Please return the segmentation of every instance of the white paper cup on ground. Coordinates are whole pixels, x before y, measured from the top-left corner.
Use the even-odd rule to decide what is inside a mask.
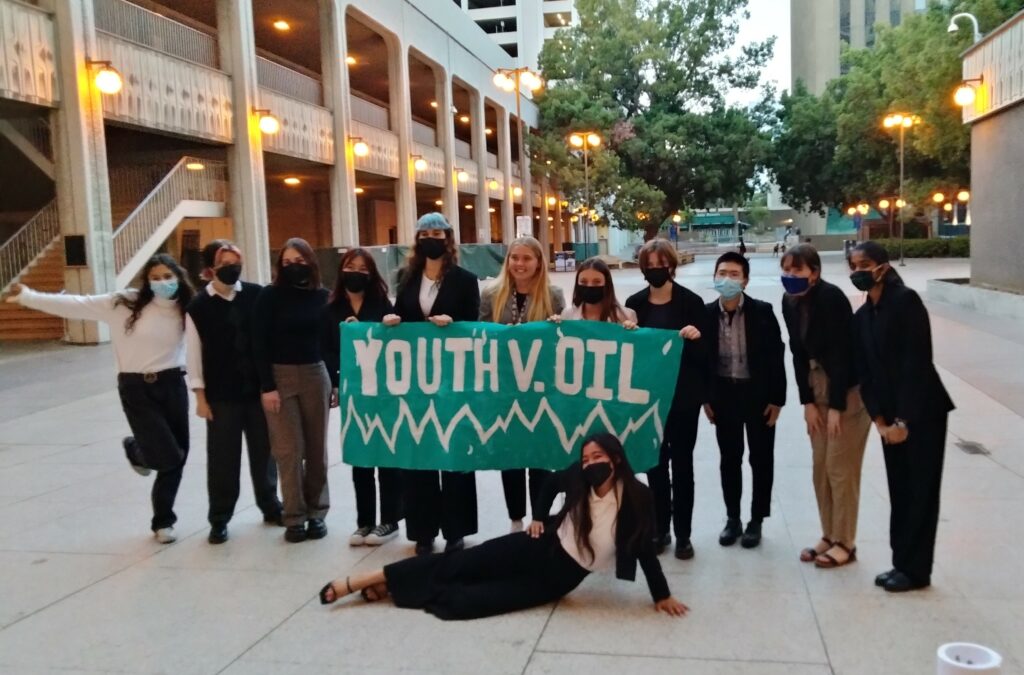
[[[969,643],[946,643],[937,649],[937,675],[999,675],[1002,671],[1002,657],[995,651],[985,646]]]

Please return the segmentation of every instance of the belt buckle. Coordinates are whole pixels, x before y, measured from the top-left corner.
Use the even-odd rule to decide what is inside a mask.
[[[158,378],[158,373],[148,372],[143,374],[143,381],[148,384],[152,384],[156,382]]]

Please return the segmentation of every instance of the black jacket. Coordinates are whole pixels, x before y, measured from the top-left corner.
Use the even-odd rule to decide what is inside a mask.
[[[869,299],[854,315],[861,394],[871,418],[882,416],[888,424],[899,418],[906,421],[911,428],[917,423],[927,422],[936,416],[948,413],[954,406],[935,369],[932,358],[932,344],[928,314],[918,294],[898,281],[890,281],[886,285],[878,303],[873,305]]]
[[[340,352],[340,324],[354,315],[358,321],[367,322],[380,322],[384,316],[393,312],[393,305],[386,297],[376,301],[366,298],[358,313],[354,312],[346,297],[338,301],[329,303],[324,307],[321,334],[322,342],[321,351],[333,388],[338,388],[339,384]]]
[[[704,302],[697,294],[672,281],[672,294],[670,302],[677,325],[671,326],[677,331],[688,325],[693,325],[701,332],[702,338],[695,341],[686,341],[683,352],[676,390],[672,405],[674,409],[690,408],[699,406],[708,401],[709,376],[707,350],[708,340],[706,336],[708,325],[708,317]],[[652,305],[649,300],[651,288],[647,287],[631,296],[626,301],[625,306],[636,312],[638,326],[647,328],[649,311]]]
[[[848,298],[839,287],[820,279],[803,297],[794,302],[784,299],[782,303],[783,316],[788,330],[795,374],[801,404],[815,403],[814,394],[809,381],[810,360],[814,359],[824,369],[829,381],[829,408],[842,412],[846,410],[848,390],[857,385],[853,327],[853,312]],[[801,337],[800,320],[801,306],[805,306],[808,313],[808,323],[805,337]]]
[[[772,307],[769,303],[752,298],[744,293],[742,313],[744,322],[747,353],[747,362],[755,395],[766,404],[781,406],[785,405],[787,385],[784,362],[785,347],[781,337],[780,327]],[[709,400],[714,404],[718,395],[716,377],[719,355],[720,304],[718,300],[706,305],[709,318],[707,331],[702,334],[709,356],[709,368],[712,374],[710,379]]]
[[[652,599],[656,602],[668,598],[671,594],[658,558],[653,537],[641,537],[637,550],[630,550],[628,543],[629,536],[639,526],[634,520],[632,509],[625,507],[625,495],[617,517],[615,537],[616,543],[616,578],[635,582],[637,562],[644,572]],[[566,490],[567,481],[573,478],[580,481],[579,470],[576,466],[565,470],[551,474],[547,479],[540,494],[537,513],[548,514],[556,496]],[[647,515],[651,532],[654,532],[655,515],[653,497],[649,488],[641,484],[643,503],[640,510]],[[552,535],[560,523],[557,517],[550,517],[545,523],[545,527]]]
[[[404,322],[424,321],[430,316],[447,314],[455,321],[479,321],[480,294],[478,279],[473,273],[459,266],[451,266],[441,280],[439,291],[429,315],[425,316],[420,306],[419,296],[422,273],[409,274],[406,268],[400,272],[395,307],[395,311]]]

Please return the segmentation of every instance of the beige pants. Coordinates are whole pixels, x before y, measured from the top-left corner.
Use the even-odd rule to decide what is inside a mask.
[[[818,505],[823,535],[828,540],[842,544],[852,550],[856,536],[862,463],[871,422],[859,393],[859,386],[848,391],[846,411],[842,415],[841,432],[837,438],[829,439],[827,434],[828,396],[828,378],[823,368],[812,361],[808,380],[815,396],[815,403],[822,420],[821,431],[810,435],[813,452],[813,479]]]

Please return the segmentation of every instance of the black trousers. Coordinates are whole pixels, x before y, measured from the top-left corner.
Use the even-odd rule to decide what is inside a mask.
[[[222,401],[209,403],[214,420],[207,420],[207,482],[209,501],[208,521],[213,525],[227,524],[233,515],[240,489],[240,476],[243,433],[248,451],[250,475],[257,505],[266,516],[277,516],[283,507],[277,496],[277,467],[271,456],[267,423],[260,401],[256,399],[247,401]]]
[[[723,495],[728,518],[738,520],[741,516],[741,500],[743,483],[742,466],[744,451],[744,430],[749,451],[748,458],[752,473],[753,491],[751,505],[751,519],[758,520],[769,517],[773,481],[775,428],[767,425],[764,412],[768,404],[761,396],[756,396],[750,383],[745,383],[719,378],[716,399],[711,405],[715,419],[715,430],[721,456],[720,472]]]
[[[154,531],[172,526],[177,520],[173,508],[189,449],[188,397],[183,370],[175,369],[145,376],[140,373],[121,373],[118,377],[118,391],[122,406],[135,439],[137,455],[132,462],[156,471],[157,476],[153,484],[151,496],[153,512],[151,527]]]
[[[385,566],[384,570],[389,592],[398,607],[422,609],[442,619],[451,620],[482,618],[543,605],[563,597],[579,585],[589,572],[567,554],[553,532],[536,539],[522,531],[487,541],[480,545],[459,551],[410,558]]]
[[[532,469],[519,469],[503,470],[501,474],[505,501],[510,520],[523,520],[526,516],[527,478],[527,470],[529,474],[529,490],[528,490],[531,514],[534,520],[544,520],[548,514],[538,514],[538,506],[543,486],[553,472],[542,469]]]
[[[400,470],[391,468],[374,468],[352,467],[352,475],[356,502],[357,520],[357,527],[372,527],[379,523],[376,519],[377,495],[377,479],[380,484],[380,524],[396,524],[401,518],[401,497]]]
[[[649,485],[654,495],[658,534],[663,536],[669,533],[671,522],[676,539],[684,542],[690,540],[694,495],[693,455],[699,420],[700,406],[670,410],[660,451],[659,465],[647,471]],[[668,473],[671,464],[671,481]]]
[[[474,472],[442,472],[427,470],[403,470],[401,476],[405,501],[407,538],[411,541],[420,542],[432,541],[441,532],[446,540],[454,540],[477,532],[477,506],[475,476]]]
[[[896,445],[883,445],[891,505],[890,534],[893,567],[920,583],[930,583],[940,505],[940,495],[948,415],[941,414],[928,421],[912,426],[906,442]]]

